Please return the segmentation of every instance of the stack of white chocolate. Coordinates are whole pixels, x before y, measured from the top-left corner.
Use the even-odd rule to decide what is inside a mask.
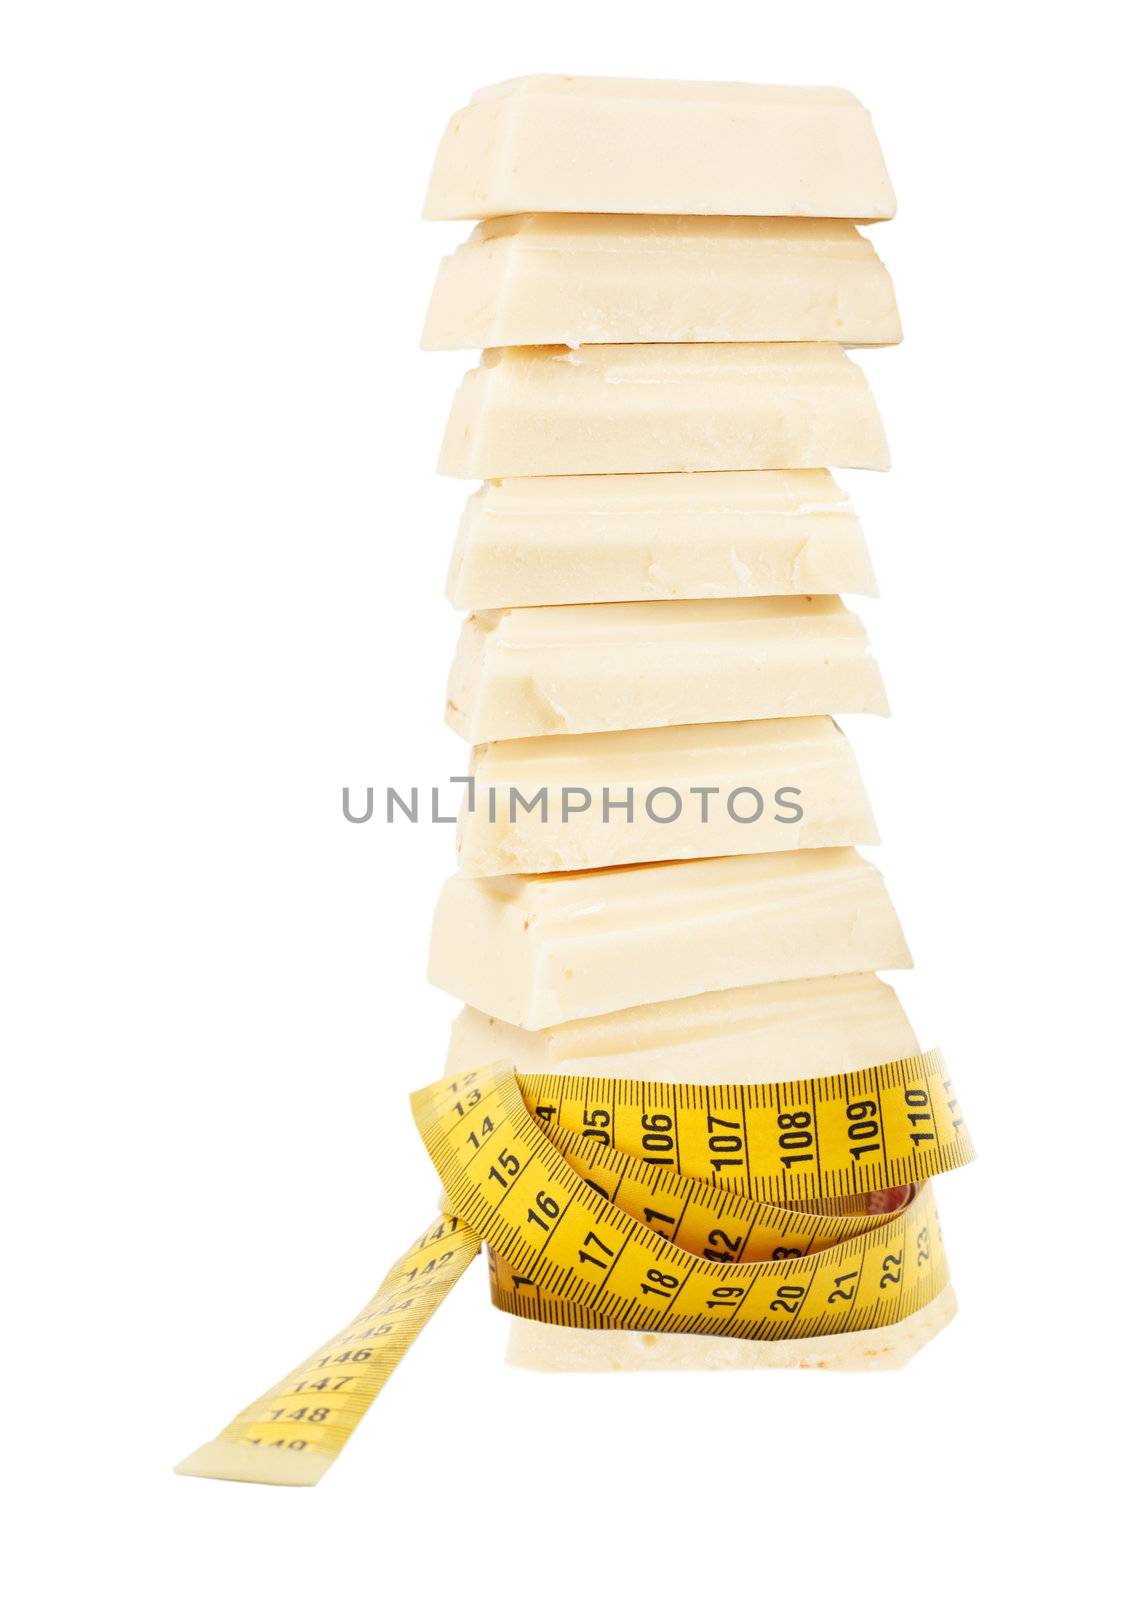
[[[466,1005],[453,1027],[452,1069],[509,1056],[523,1069],[689,1082],[774,1081],[855,1069],[914,1053],[918,1043],[894,993],[875,973],[911,965],[905,939],[879,874],[853,847],[878,840],[856,764],[833,713],[887,711],[863,627],[837,595],[874,593],[873,574],[855,514],[827,468],[888,466],[883,430],[863,375],[842,347],[896,343],[901,333],[890,278],[856,223],[891,217],[894,197],[868,113],[844,91],[537,77],[483,91],[450,122],[431,177],[426,216],[479,220],[471,239],[442,264],[426,323],[426,349],[488,348],[455,399],[439,464],[445,474],[485,481],[462,515],[447,591],[467,617],[450,677],[447,720],[473,744],[471,802],[459,825],[460,872],[445,885],[435,920],[429,976]],[[900,1359],[952,1314],[949,1292],[899,1328],[781,1345],[515,1325],[513,1359],[546,1366],[841,1364]]]

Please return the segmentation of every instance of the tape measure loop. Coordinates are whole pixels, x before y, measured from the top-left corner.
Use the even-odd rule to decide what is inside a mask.
[[[729,1335],[743,1339],[781,1341],[890,1325],[926,1306],[946,1287],[949,1275],[929,1178],[971,1161],[974,1152],[940,1054],[936,1050],[861,1071],[774,1085],[686,1085],[541,1074],[518,1077],[509,1062],[498,1062],[431,1085],[411,1097],[416,1123],[452,1206],[409,1246],[359,1316],[176,1470],[189,1474],[284,1484],[316,1483],[434,1311],[486,1242],[493,1304],[517,1316],[573,1328]]]

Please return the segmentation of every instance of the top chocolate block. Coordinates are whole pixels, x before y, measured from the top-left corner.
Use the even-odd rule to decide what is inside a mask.
[[[482,219],[524,212],[599,213],[847,218],[865,222],[892,218],[896,202],[869,114],[854,96],[840,89],[536,75],[476,91],[469,105],[453,115],[437,154],[424,210],[427,219]]]

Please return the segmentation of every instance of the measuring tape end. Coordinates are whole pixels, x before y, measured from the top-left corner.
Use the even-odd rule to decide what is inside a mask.
[[[173,1469],[179,1475],[280,1486],[311,1487],[317,1483],[337,1457],[332,1453],[310,1450],[267,1449],[263,1446],[226,1439],[217,1439],[198,1449]]]

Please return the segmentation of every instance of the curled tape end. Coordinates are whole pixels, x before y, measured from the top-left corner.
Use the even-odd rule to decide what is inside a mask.
[[[310,1449],[303,1451],[270,1448],[240,1441],[217,1439],[201,1447],[174,1468],[175,1474],[182,1475],[281,1486],[310,1487],[317,1483],[336,1458],[334,1454]]]

